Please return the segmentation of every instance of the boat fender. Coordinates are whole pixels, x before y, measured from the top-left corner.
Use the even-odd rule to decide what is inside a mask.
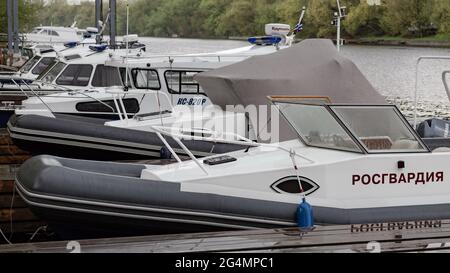
[[[298,226],[302,229],[312,229],[314,226],[314,222],[313,209],[311,205],[306,201],[306,198],[302,198],[302,202],[299,205],[297,211],[297,222]]]
[[[160,155],[161,159],[170,159],[172,158],[172,154],[166,147],[162,147],[160,150]]]

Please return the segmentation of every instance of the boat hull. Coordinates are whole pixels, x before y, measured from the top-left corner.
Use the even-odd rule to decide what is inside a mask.
[[[180,183],[145,180],[139,178],[141,172],[147,166],[136,164],[126,164],[86,161],[45,156],[39,156],[28,160],[20,169],[16,179],[18,193],[38,217],[46,222],[64,239],[73,239],[160,234],[263,228],[290,227],[295,226],[295,215],[297,206],[293,204],[218,195],[214,194],[182,191]]]
[[[103,125],[108,119],[103,119],[56,114],[56,118],[30,115],[18,116],[12,116],[8,123],[8,130],[13,141],[20,148],[34,155],[47,154],[58,156],[83,159],[104,160],[114,161],[119,160],[134,160],[156,158],[161,158],[161,149],[166,146],[155,133],[108,126]],[[182,141],[197,156],[207,156],[213,154],[218,154],[245,149],[245,146],[214,143],[203,141]],[[175,141],[168,139],[172,147],[179,147]],[[175,148],[176,153],[185,154],[181,148]]]
[[[283,228],[296,226],[296,217],[300,198],[292,198],[283,194],[246,190],[228,187],[212,187],[208,184],[193,184],[193,182],[174,182],[145,179],[141,178],[142,171],[152,166],[136,164],[126,164],[69,159],[47,156],[37,156],[25,162],[16,176],[16,185],[18,193],[39,218],[47,222],[63,239],[73,239],[177,233],[269,228]],[[410,200],[407,205],[386,206],[386,200],[381,197],[377,205],[362,207],[343,207],[309,196],[308,200],[313,206],[313,212],[316,224],[328,225],[368,224],[450,219],[450,201],[438,203]]]

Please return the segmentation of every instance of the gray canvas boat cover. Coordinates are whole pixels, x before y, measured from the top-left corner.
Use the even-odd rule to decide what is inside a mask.
[[[326,97],[333,103],[340,104],[386,104],[384,97],[378,93],[353,62],[340,54],[330,40],[322,39],[310,39],[272,54],[267,55],[255,56],[241,62],[218,69],[197,74],[195,78],[200,84],[208,96],[215,104],[225,109],[227,105],[267,105],[269,96]],[[286,124],[280,123],[280,140],[292,139],[296,137],[288,128]]]

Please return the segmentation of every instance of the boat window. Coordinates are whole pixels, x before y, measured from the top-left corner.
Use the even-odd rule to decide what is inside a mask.
[[[288,177],[281,179],[270,186],[275,191],[279,193],[297,194],[301,194],[301,190],[299,185],[298,178],[295,176],[291,176],[293,177]],[[310,180],[304,177],[300,177],[301,184],[304,191],[306,195],[310,194],[316,191],[319,187],[317,184]]]
[[[42,29],[38,28],[37,28],[33,29],[34,30],[30,33],[35,34],[40,33]]]
[[[132,88],[130,77],[131,76],[127,75],[128,81],[125,80],[126,68],[120,67],[122,68],[119,68],[121,78],[122,82],[122,85],[125,86],[127,81],[128,84],[127,84],[129,88]]]
[[[194,79],[195,75],[202,71],[181,71],[169,70],[164,73],[167,86],[170,93],[177,94],[204,94],[204,93],[200,85]]]
[[[97,87],[123,86],[120,78],[119,71],[117,67],[114,67],[102,65],[97,65],[93,78],[92,82],[92,86]]]
[[[66,68],[58,78],[55,82],[60,85],[79,86],[87,86],[89,82],[92,72],[93,68],[92,65],[82,64],[71,64],[66,67]]]
[[[22,55],[23,57],[27,57],[27,60],[31,59],[34,55],[34,53],[32,49],[28,48],[22,48]]]
[[[136,68],[131,70],[131,72],[134,84],[137,89],[146,89],[159,90],[161,87],[159,78],[158,73],[156,70],[152,69],[146,69]]]
[[[48,35],[53,36],[59,36],[59,35],[56,31],[52,30],[47,30]]]
[[[54,63],[55,57],[43,57],[33,69],[32,72],[32,74],[37,75],[39,75],[47,69],[48,67],[49,66]]]
[[[35,65],[41,58],[40,56],[34,56],[33,58],[26,62],[20,70],[20,72],[24,73],[28,73]]]
[[[56,58],[50,63],[52,64],[49,64],[45,70],[41,73],[39,75],[37,78],[37,80],[41,80],[55,65],[57,62]]]
[[[396,108],[392,106],[333,106],[332,109],[359,140],[364,147],[371,153],[396,152],[426,152],[427,150],[418,138],[413,132],[413,130],[402,117]]]
[[[58,62],[57,64],[50,68],[50,69],[47,73],[43,73],[38,79],[39,80],[41,80],[47,83],[52,83],[55,79],[60,73],[64,68],[66,65],[66,64],[62,62]]]
[[[275,102],[275,105],[279,106],[280,111],[286,119],[296,131],[306,145],[317,147],[363,153],[362,149],[357,145],[355,141],[351,136],[336,119],[324,105],[313,105],[279,102]]]
[[[76,106],[76,110],[81,112],[102,113],[110,113],[117,112],[117,110],[115,104],[113,100],[105,100],[107,101],[102,101],[102,103],[98,101],[90,102],[82,102],[77,104]],[[129,98],[131,99],[122,99],[124,105],[127,113],[129,114],[133,114],[138,113],[140,109],[138,100],[134,98]]]

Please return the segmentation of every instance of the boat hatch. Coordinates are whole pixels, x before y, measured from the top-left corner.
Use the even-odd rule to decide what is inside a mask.
[[[203,160],[204,164],[213,166],[214,165],[218,165],[232,162],[237,161],[237,159],[233,157],[225,155],[223,156],[219,156]]]
[[[79,59],[82,57],[78,54],[72,54],[74,55],[69,55],[64,57],[64,59],[68,61],[78,59]]]
[[[159,119],[162,117],[170,117],[172,113],[172,111],[168,110],[163,110],[165,111],[161,111],[149,113],[139,114],[134,116],[134,119],[140,121],[155,119]]]
[[[274,104],[278,106],[282,114],[298,134],[303,142],[309,146],[353,152],[362,153],[411,153],[430,152],[424,144],[396,107],[391,105],[372,106],[322,105],[293,102],[274,101]]]

